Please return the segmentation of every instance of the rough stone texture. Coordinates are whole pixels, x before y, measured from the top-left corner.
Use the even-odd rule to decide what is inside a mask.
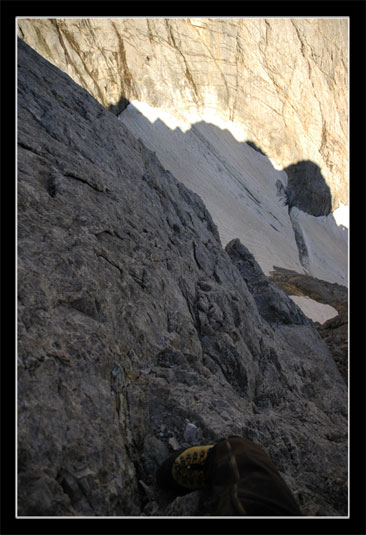
[[[337,316],[328,320],[323,324],[315,324],[321,337],[325,340],[342,375],[347,385],[348,383],[349,360],[348,351],[348,338],[349,334],[348,319],[348,311],[343,312]]]
[[[18,19],[19,35],[31,46],[89,91],[101,103],[119,113],[133,99],[184,114],[210,110],[215,114],[242,124],[248,139],[255,143],[275,162],[284,168],[300,161],[310,161],[319,166],[331,193],[331,210],[339,207],[339,201],[348,206],[348,20],[325,18],[208,19],[202,18],[168,19]]]
[[[194,439],[210,443],[228,434],[240,434],[263,445],[296,496],[304,515],[347,515],[347,388],[327,348],[314,327],[281,291],[261,276],[258,287],[252,281],[259,271],[249,252],[237,242],[230,248],[235,257],[222,249],[216,228],[201,199],[164,170],[155,155],[132,136],[124,125],[71,79],[20,41],[18,51],[18,509],[19,515],[173,515],[215,511],[195,507],[197,495],[178,501],[158,490],[154,477],[156,468],[176,447],[189,445],[187,428],[196,427]],[[275,313],[268,315],[267,298]]]
[[[276,267],[271,276],[271,280],[274,282],[289,295],[307,296],[323,304],[329,305],[335,308],[339,312],[337,316],[328,320],[322,324],[317,323],[316,326],[321,337],[325,340],[346,383],[348,382],[348,289],[338,284],[320,280],[308,275],[300,274],[294,271]]]

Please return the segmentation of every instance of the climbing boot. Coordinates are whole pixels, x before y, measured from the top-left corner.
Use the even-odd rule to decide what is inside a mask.
[[[202,488],[206,485],[204,468],[210,451],[214,446],[212,445],[204,445],[200,446],[195,446],[188,448],[182,448],[167,458],[159,468],[157,472],[157,483],[163,488],[173,490],[179,494],[185,494]]]
[[[205,466],[205,481],[215,499],[212,514],[227,516],[301,516],[300,510],[289,488],[278,472],[271,460],[262,447],[245,438],[237,436],[231,436],[219,442],[212,450]]]

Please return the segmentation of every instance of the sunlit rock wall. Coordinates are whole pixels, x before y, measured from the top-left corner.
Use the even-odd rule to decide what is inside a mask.
[[[331,191],[331,210],[348,203],[348,19],[235,18],[231,19],[182,18],[172,19],[101,19],[80,19],[18,19],[19,35],[32,47],[85,88],[105,106],[118,113],[133,99],[186,116],[198,116],[209,113],[241,125],[248,138],[253,141],[281,168],[306,160],[318,165]]]

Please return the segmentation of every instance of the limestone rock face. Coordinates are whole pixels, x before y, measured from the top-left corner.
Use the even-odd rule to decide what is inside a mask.
[[[32,47],[89,91],[99,102],[118,113],[133,99],[186,116],[207,112],[240,123],[248,139],[256,143],[275,163],[284,168],[302,161],[311,161],[320,168],[331,193],[331,200],[323,208],[322,215],[338,207],[340,202],[348,205],[348,19],[244,19],[207,19],[197,18],[175,19],[99,19],[18,19],[19,35]]]
[[[156,156],[137,140],[117,118],[62,72],[20,40],[18,54],[18,515],[121,516],[198,514],[196,493],[180,501],[161,493],[155,482],[155,470],[168,454],[192,440],[211,443],[229,434],[239,434],[262,444],[293,491],[304,515],[347,515],[347,388],[327,347],[315,329],[282,291],[270,284],[262,273],[259,286],[252,283],[259,269],[247,250],[237,241],[224,251],[216,228],[201,199],[164,170]],[[273,307],[271,315],[261,300],[263,294]]]

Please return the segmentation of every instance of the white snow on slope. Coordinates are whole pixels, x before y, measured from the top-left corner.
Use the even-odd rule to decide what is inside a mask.
[[[289,296],[302,310],[306,316],[314,321],[322,324],[326,321],[338,315],[337,310],[330,306],[318,302],[314,300],[309,297],[303,296]]]
[[[134,101],[120,114],[119,118],[135,136],[141,139],[145,145],[156,153],[163,166],[188,187],[202,198],[218,228],[223,246],[234,238],[238,238],[253,254],[263,270],[267,275],[277,266],[305,273],[300,261],[294,234],[287,207],[278,192],[278,184],[287,185],[287,175],[271,162],[268,157],[255,150],[246,143],[246,135],[241,125],[226,121],[212,115],[192,116],[177,116],[170,111],[153,108],[145,103]],[[306,265],[306,272],[318,278],[347,286],[348,244],[348,235],[345,223],[348,207],[341,207],[338,212],[326,217],[314,217],[295,209],[296,219],[301,228],[309,256]]]
[[[333,213],[333,215],[338,226],[342,226],[348,229],[349,227],[349,207],[340,203],[340,206]]]

